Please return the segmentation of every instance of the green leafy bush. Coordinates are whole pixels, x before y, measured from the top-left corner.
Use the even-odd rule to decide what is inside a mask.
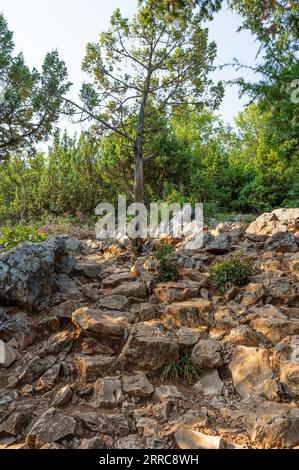
[[[26,241],[28,241],[36,243],[40,242],[45,241],[47,237],[36,229],[29,226],[19,225],[13,228],[9,228],[1,229],[0,240],[0,245],[3,245],[5,250],[9,250]]]
[[[173,361],[165,365],[161,375],[161,378],[163,381],[170,380],[177,382],[181,379],[184,382],[190,384],[197,380],[199,375],[196,368],[193,364],[191,360],[191,356],[187,354],[181,358],[177,361]]]
[[[229,284],[233,284],[240,287],[244,285],[248,282],[249,278],[252,273],[252,269],[250,259],[246,257],[236,256],[224,260],[217,263],[211,267],[210,271],[210,275],[213,282],[216,287],[223,293]]]
[[[175,261],[171,259],[171,255],[174,253],[174,249],[171,245],[164,242],[160,242],[157,246],[157,250],[155,256],[160,262],[158,272],[158,282],[164,282],[177,280],[179,277],[178,269],[178,265]]]

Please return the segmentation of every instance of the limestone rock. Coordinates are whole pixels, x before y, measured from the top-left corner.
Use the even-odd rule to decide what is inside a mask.
[[[95,383],[94,388],[93,402],[92,405],[94,408],[103,407],[113,407],[121,405],[124,399],[124,394],[123,396],[121,382],[119,379],[120,378],[112,377],[99,378]]]
[[[254,330],[247,325],[241,325],[237,327],[232,329],[229,334],[225,337],[224,342],[230,344],[234,345],[253,346],[258,346],[259,342],[259,339],[257,335]]]
[[[153,396],[153,400],[158,401],[162,401],[170,399],[168,398],[173,398],[184,399],[184,395],[180,392],[176,386],[172,385],[163,385],[156,388]]]
[[[68,385],[66,385],[57,391],[57,392],[52,403],[52,406],[55,407],[62,407],[66,405],[71,401],[73,394],[71,387]]]
[[[253,305],[257,303],[265,294],[265,291],[262,284],[256,283],[251,283],[246,286],[242,299],[242,303],[247,306]]]
[[[182,327],[177,333],[179,345],[187,348],[193,346],[201,339],[206,339],[208,334],[207,331],[207,327],[203,326],[204,327],[192,328]]]
[[[211,370],[213,371],[208,370],[210,371],[204,372],[202,373],[199,379],[193,387],[195,390],[201,394],[206,395],[221,395],[222,393],[223,387],[223,383],[221,379],[219,377],[217,370]]]
[[[160,302],[165,302],[170,303],[178,301],[179,302],[187,300],[193,298],[197,297],[199,289],[198,285],[191,281],[183,281],[162,283],[158,284],[154,290],[156,296]]]
[[[193,363],[196,367],[200,369],[209,368],[215,368],[223,366],[222,349],[221,344],[217,341],[210,339],[203,339],[198,342],[193,349],[191,359]]]
[[[274,345],[278,344],[279,342],[283,340],[286,336],[299,334],[299,321],[293,321],[277,318],[258,318],[250,322],[250,326],[258,333],[266,338]]]
[[[189,300],[170,304],[165,307],[165,313],[163,318],[165,323],[178,327],[197,327],[206,325],[210,325],[212,316],[211,314],[212,310],[212,303],[208,300],[203,299],[199,298],[195,298]]]
[[[154,391],[154,387],[149,381],[144,373],[140,373],[135,375],[127,376],[123,376],[122,383],[124,393],[134,397],[149,397]]]
[[[104,312],[97,310],[93,310],[87,307],[84,307],[73,312],[72,316],[72,320],[75,325],[79,327],[82,331],[93,333],[110,336],[119,336],[123,337],[127,331],[128,327],[127,319],[120,312],[118,317],[113,316],[110,311]]]
[[[42,298],[51,294],[55,289],[55,267],[60,257],[65,255],[65,246],[63,240],[58,238],[50,238],[46,242],[36,243],[26,242],[3,254],[0,254],[0,303],[3,305],[20,305],[30,309],[38,304]]]
[[[150,322],[145,322],[137,325],[137,328],[132,333],[120,356],[120,359],[130,366],[136,366],[141,370],[157,370],[167,363],[178,359],[179,347],[175,340],[173,339],[164,332],[162,327]]]
[[[213,436],[209,436],[199,432],[188,429],[182,428],[175,433],[175,437],[177,444],[180,449],[219,449],[224,448],[223,441],[221,437]]]
[[[263,384],[264,380],[273,378],[273,373],[270,361],[271,351],[267,349],[242,346],[238,346],[234,348],[232,360],[229,365],[229,369],[232,375],[234,387],[241,397],[245,397],[249,395],[261,395],[263,392]]]
[[[266,248],[280,252],[286,253],[287,252],[295,253],[298,252],[299,248],[298,242],[296,237],[295,237],[293,233],[289,232],[278,232],[274,234],[266,241],[265,248]]]
[[[83,356],[78,356],[76,361],[78,372],[78,377],[80,382],[87,383],[92,382],[99,378],[111,373],[115,370],[116,366],[114,357],[104,355],[92,356],[85,356],[81,355]]]
[[[50,408],[43,413],[40,417],[36,419],[32,425],[29,430],[29,435],[33,435],[36,437],[36,441],[39,445],[43,445],[49,443],[56,442],[64,438],[75,435],[76,431],[76,422],[75,418],[63,414],[59,412],[54,408]]]

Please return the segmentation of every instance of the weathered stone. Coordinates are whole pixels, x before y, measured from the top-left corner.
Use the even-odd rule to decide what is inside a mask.
[[[16,361],[19,356],[19,354],[17,350],[8,344],[3,342],[0,339],[0,353],[1,357],[0,364],[0,368],[2,367],[4,368],[8,368]],[[4,358],[2,358],[2,351],[4,354]]]
[[[259,342],[259,339],[256,333],[247,325],[241,325],[231,330],[229,334],[224,339],[225,343],[236,345],[253,346],[258,346]]]
[[[208,300],[197,298],[185,301],[177,303],[173,303],[165,307],[165,313],[163,319],[164,323],[172,325],[179,328],[184,326],[189,327],[196,327],[206,325],[210,325],[212,318],[211,311],[212,313],[212,303]]]
[[[266,379],[263,384],[263,392],[266,398],[271,401],[281,401],[285,394],[284,393],[282,385],[279,381],[272,379]]]
[[[20,305],[29,309],[38,304],[42,298],[54,292],[55,288],[55,278],[54,273],[55,269],[55,265],[58,261],[59,257],[65,255],[65,247],[63,241],[58,238],[51,238],[45,242],[39,244],[35,243],[27,242],[20,245],[6,253],[0,255],[0,302],[4,305]]]
[[[45,392],[51,390],[58,379],[61,367],[60,363],[56,364],[55,364],[42,375],[35,386],[35,390],[39,392]]]
[[[215,327],[221,330],[229,330],[233,328],[238,326],[238,322],[237,317],[232,310],[227,307],[220,307],[215,313],[214,315]]]
[[[114,371],[116,367],[116,363],[114,357],[102,355],[96,356],[78,356],[76,361],[78,372],[78,377],[80,382],[87,383],[92,382],[99,378],[99,377],[103,377]]]
[[[13,436],[17,437],[24,429],[28,424],[30,420],[31,413],[26,411],[16,411],[10,415],[7,419],[0,424],[0,437]]]
[[[141,373],[130,376],[123,376],[122,381],[123,388],[123,392],[130,396],[137,397],[149,397],[154,391],[154,387],[149,381],[144,373]]]
[[[247,306],[253,305],[257,303],[265,294],[265,291],[262,284],[254,283],[250,283],[245,289],[242,299],[242,303]]]
[[[145,298],[147,294],[147,290],[146,285],[138,280],[139,281],[128,282],[124,282],[122,283],[111,291],[114,295],[123,295],[130,298],[130,297],[141,298]]]
[[[102,287],[112,289],[128,281],[128,282],[133,280],[133,277],[130,271],[125,271],[127,272],[123,272],[112,274],[105,278],[102,282]]]
[[[193,346],[201,339],[206,339],[208,334],[207,331],[207,327],[203,326],[202,327],[194,328],[190,328],[184,327],[180,328],[180,329],[177,334],[178,338],[178,341],[180,346],[188,348],[188,347]]]
[[[62,407],[66,405],[71,401],[73,394],[71,387],[68,384],[57,391],[57,393],[56,393],[53,401],[52,404],[53,407]]]
[[[67,437],[72,436],[76,433],[76,422],[75,418],[65,415],[59,412],[54,408],[50,408],[43,413],[40,417],[36,419],[32,425],[29,430],[29,435],[35,435],[37,444],[40,445],[55,442]]]
[[[266,248],[280,252],[289,252],[293,253],[297,252],[299,248],[296,237],[295,237],[293,233],[289,232],[278,232],[274,234],[267,240],[267,241],[265,245]]]
[[[229,234],[224,233],[217,236],[207,244],[205,250],[209,252],[209,253],[216,254],[216,255],[223,254],[231,250],[231,238]]]
[[[145,447],[141,437],[137,434],[133,434],[122,438],[117,441],[116,446],[117,449],[144,449]]]
[[[128,418],[125,414],[121,413],[112,413],[114,414],[101,415],[100,422],[99,431],[107,435],[114,436],[125,436],[129,435],[131,431],[131,427]]]
[[[92,405],[94,408],[105,407],[115,407],[121,405],[124,399],[124,396],[122,392],[121,381],[118,379],[120,378],[112,377],[99,378],[95,383],[94,388],[93,402]]]
[[[210,370],[202,373],[199,379],[193,387],[195,390],[201,394],[206,395],[221,395],[223,388],[223,383],[221,379],[219,377],[217,370]]]
[[[299,417],[298,410],[285,407],[279,404],[274,405],[274,402],[269,402],[269,406],[265,408],[263,405],[253,413],[248,415],[246,421],[247,429],[253,443],[259,447],[270,448],[281,447],[292,448],[299,444]]]
[[[223,366],[222,349],[221,344],[217,341],[209,339],[203,339],[198,342],[193,349],[191,359],[194,365],[200,369],[209,368],[215,368]]]
[[[284,339],[286,336],[298,334],[299,336],[299,321],[291,321],[283,319],[277,318],[258,318],[250,322],[250,326],[258,333],[269,340],[273,345],[275,345]]]
[[[48,356],[44,358],[40,358],[40,357],[31,353],[27,353],[21,360],[16,369],[8,379],[10,385],[14,385],[17,383],[31,383],[40,377],[50,368],[55,364],[56,360],[56,356]]]
[[[224,447],[222,438],[221,437],[205,435],[203,433],[184,428],[182,428],[175,433],[175,437],[177,444],[180,449],[220,449]]]
[[[238,346],[234,348],[232,361],[230,362],[229,367],[232,376],[234,387],[241,397],[245,397],[248,395],[261,395],[263,392],[263,384],[264,380],[273,378],[273,373],[270,362],[271,350],[266,349],[242,346]]]
[[[272,234],[270,233],[275,233],[276,226],[278,221],[278,217],[273,213],[265,213],[260,216],[253,222],[249,226],[246,231],[246,234],[268,235]]]
[[[97,310],[93,310],[87,307],[85,307],[75,311],[72,315],[72,322],[82,330],[86,332],[104,335],[113,336],[119,336],[123,337],[127,331],[129,326],[126,318],[125,318],[120,311],[118,317],[113,316],[110,311],[104,312]]]
[[[80,444],[75,448],[80,449],[105,449],[112,448],[107,446],[107,438],[103,438],[102,436],[96,436],[89,439],[84,439],[80,441]]]
[[[199,289],[198,285],[191,281],[183,281],[162,283],[158,284],[154,290],[156,296],[160,302],[165,302],[170,303],[178,301],[178,302],[187,300],[193,298],[197,297]]]
[[[284,361],[280,363],[279,374],[280,372],[280,381],[286,386],[288,394],[289,392],[292,397],[298,399],[299,397],[299,361],[297,358],[297,362],[293,361]]]
[[[153,400],[158,401],[162,401],[167,400],[171,398],[183,399],[185,398],[183,394],[179,391],[177,387],[173,385],[163,385],[156,388],[153,396]]]
[[[7,309],[0,307],[0,339],[1,339],[7,342],[13,338],[13,339],[17,341],[19,349],[21,350],[34,343],[35,336],[35,329],[32,324],[25,312],[17,313],[10,312],[9,309]]]
[[[100,273],[102,268],[100,263],[99,262],[99,258],[95,256],[89,256],[91,257],[86,257],[84,261],[78,261],[74,267],[74,270],[87,277],[91,279],[97,278]]]
[[[178,359],[179,349],[178,344],[164,332],[162,328],[150,322],[139,323],[136,329],[132,333],[119,358],[124,361],[127,365],[136,366],[141,370],[157,370],[170,361]]]
[[[292,301],[299,297],[299,289],[297,285],[292,278],[287,277],[281,272],[277,272],[275,277],[267,272],[262,278],[262,282],[267,291],[268,295],[273,296],[271,297],[277,298],[288,301]]]
[[[100,309],[103,310],[107,309],[110,310],[114,310],[119,311],[126,310],[130,305],[130,303],[126,296],[120,295],[105,295],[99,299],[97,304]]]

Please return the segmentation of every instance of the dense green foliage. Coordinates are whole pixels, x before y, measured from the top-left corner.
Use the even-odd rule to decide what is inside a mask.
[[[7,158],[12,152],[21,150],[32,150],[35,144],[48,138],[51,134],[54,123],[58,120],[63,103],[63,96],[68,90],[71,84],[67,82],[67,72],[65,64],[60,60],[56,50],[47,54],[44,60],[41,73],[34,69],[32,70],[26,65],[22,54],[14,55],[13,34],[9,30],[6,22],[2,14],[0,14],[0,161]]]
[[[171,245],[164,242],[160,242],[157,246],[155,256],[159,261],[159,265],[157,282],[161,282],[174,281],[178,279],[179,275],[177,262],[172,259],[171,256],[174,252],[174,248]]]
[[[13,228],[6,228],[1,230],[0,237],[0,246],[4,246],[4,250],[9,250],[26,241],[29,241],[33,243],[38,243],[46,240],[47,237],[36,229],[29,226],[19,225]]]
[[[247,283],[252,272],[251,264],[249,258],[235,256],[221,261],[213,265],[210,270],[210,275],[213,282],[216,287],[223,293],[227,287],[232,284],[241,287]]]

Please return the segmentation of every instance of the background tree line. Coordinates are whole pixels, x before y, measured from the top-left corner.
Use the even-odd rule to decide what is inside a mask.
[[[208,212],[261,212],[277,206],[299,206],[298,164],[299,160],[299,126],[298,103],[291,99],[293,81],[299,77],[298,52],[298,29],[299,7],[296,1],[180,0],[139,0],[138,13],[131,22],[121,16],[119,10],[112,16],[110,29],[101,35],[99,43],[88,45],[83,67],[90,77],[90,83],[83,84],[79,102],[71,102],[66,95],[70,87],[65,66],[55,51],[46,56],[41,73],[27,68],[22,55],[14,55],[13,37],[2,14],[0,18],[0,148],[0,222],[38,219],[47,216],[84,214],[90,216],[99,200],[115,201],[118,193],[126,194],[129,200],[152,202],[161,201],[204,201]],[[202,26],[203,22],[212,18],[225,4],[240,14],[243,21],[241,28],[250,30],[260,46],[257,64],[254,70],[257,74],[256,82],[247,83],[242,77],[234,81],[242,93],[250,97],[251,104],[236,117],[236,129],[229,128],[216,114],[223,94],[223,85],[214,83],[209,79],[216,53],[216,45],[208,40],[208,29]],[[48,152],[36,152],[36,143],[49,139],[62,112],[90,122],[90,129],[79,136],[69,136],[56,130]],[[242,72],[243,65],[235,60],[228,65]],[[122,60],[131,64],[123,76]]]

